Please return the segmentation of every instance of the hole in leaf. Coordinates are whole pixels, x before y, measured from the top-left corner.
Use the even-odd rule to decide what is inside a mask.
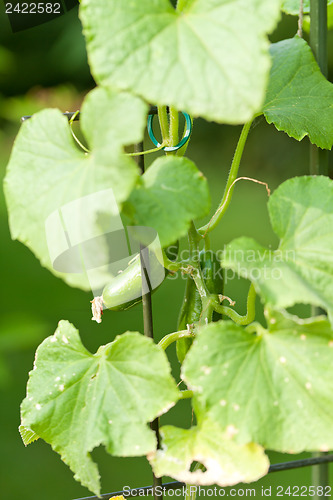
[[[201,470],[204,472],[207,470],[205,466],[200,462],[196,461],[193,461],[190,466],[190,469],[188,469],[192,472],[196,472],[195,471],[200,469]]]

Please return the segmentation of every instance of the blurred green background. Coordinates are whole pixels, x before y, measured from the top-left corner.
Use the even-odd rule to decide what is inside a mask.
[[[20,401],[24,398],[28,373],[32,366],[35,350],[41,340],[53,333],[60,319],[68,319],[79,329],[84,345],[93,351],[125,330],[142,330],[142,312],[140,304],[125,313],[105,313],[102,324],[92,323],[90,308],[91,294],[72,289],[43,269],[30,251],[21,244],[10,239],[5,201],[1,190],[0,201],[0,230],[1,234],[0,261],[2,282],[1,293],[0,346],[0,393],[1,397],[0,430],[0,495],[7,500],[68,500],[91,495],[87,490],[74,481],[72,474],[46,443],[39,441],[25,448],[18,433]],[[58,107],[64,112],[78,109],[86,92],[95,86],[89,73],[84,43],[76,8],[60,18],[46,24],[13,34],[1,3],[0,8],[0,172],[3,177],[14,139],[20,125],[20,117],[47,107]],[[288,177],[309,173],[309,142],[305,139],[299,144],[260,119],[251,131],[239,174],[267,182],[272,190]],[[275,246],[278,240],[271,230],[266,209],[267,193],[263,186],[244,181],[237,184],[232,204],[223,220],[223,224],[212,236],[212,246],[216,250],[237,236],[243,235],[254,236],[261,244]],[[220,126],[197,119],[194,124],[194,130],[188,154],[208,178],[214,208],[220,199],[241,127]],[[100,447],[92,453],[99,464],[104,492],[121,490],[124,485],[135,487],[151,484],[151,472],[146,459],[119,459],[108,456]],[[165,334],[175,330],[178,312],[183,294],[184,282],[180,277],[176,280],[168,279],[153,296],[154,328],[157,341]],[[278,485],[310,485],[310,468],[272,474],[255,484],[258,494],[262,485],[274,487]],[[179,403],[162,421],[190,427],[191,415],[189,403],[184,401]],[[227,284],[226,293],[237,301],[237,311],[243,312],[248,284],[238,279]],[[285,16],[272,36],[272,41],[293,36],[298,28],[296,19]],[[270,453],[272,463],[297,458]],[[175,377],[179,378],[174,350],[172,346],[168,352],[173,363]],[[333,50],[330,54],[330,77],[333,70]],[[307,315],[307,307],[297,309]],[[333,38],[330,34],[329,45],[332,49]],[[151,147],[147,139],[146,148]]]

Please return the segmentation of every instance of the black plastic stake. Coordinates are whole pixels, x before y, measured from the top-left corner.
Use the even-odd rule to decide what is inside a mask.
[[[142,278],[142,296],[143,314],[144,332],[145,336],[154,339],[153,326],[152,306],[151,297],[151,287],[149,277],[149,254],[146,248],[141,245],[140,248],[141,272]],[[153,473],[154,500],[160,500],[163,498],[163,494],[158,494],[160,488],[154,489],[158,486],[162,486],[162,478],[157,478]],[[155,432],[157,441],[158,448],[160,447],[159,428],[159,421],[157,417],[150,425],[151,429]],[[145,168],[144,159],[144,155],[135,156],[136,162],[140,169],[143,175]],[[143,144],[142,142],[134,146],[134,152],[139,153],[143,152]]]
[[[310,0],[310,45],[321,71],[326,78],[327,76],[328,67],[327,46],[327,0]],[[317,146],[310,144],[310,175],[328,175],[328,151],[320,149]]]

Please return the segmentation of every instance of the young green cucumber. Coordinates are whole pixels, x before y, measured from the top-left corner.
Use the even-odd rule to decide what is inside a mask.
[[[105,287],[102,294],[102,301],[106,308],[115,311],[126,310],[138,303],[142,301],[142,275],[140,253],[131,262],[126,269],[113,278]],[[155,253],[151,251],[149,254],[149,264],[148,275],[152,292],[164,281],[167,273],[157,258]]]
[[[108,310],[116,311],[126,310],[138,303],[142,301],[142,274],[140,253],[135,258],[131,260],[126,269],[113,278],[105,287],[101,297],[96,297],[91,301],[92,307],[93,320],[101,324],[104,305]],[[151,289],[152,293],[163,282],[168,272],[162,265],[162,255],[158,258],[154,251],[149,250],[148,268],[149,288],[146,279],[144,281],[146,290]],[[179,247],[178,241],[164,251],[169,253],[170,260],[174,260],[177,258]]]

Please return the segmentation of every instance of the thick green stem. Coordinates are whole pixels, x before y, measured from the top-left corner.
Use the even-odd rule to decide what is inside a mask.
[[[186,330],[182,330],[180,331],[171,333],[163,337],[158,344],[164,350],[179,339],[185,337],[193,337],[194,339],[194,334]]]
[[[198,232],[202,235],[206,234],[213,230],[216,227],[223,216],[229,205],[232,197],[234,187],[233,184],[237,177],[239,168],[243,153],[246,142],[253,120],[252,120],[244,125],[240,136],[238,142],[233,159],[224,193],[224,194],[218,208],[208,224],[200,228]]]
[[[315,486],[316,493],[319,486],[324,488],[330,485],[329,476],[329,463],[324,463],[312,466],[311,473],[312,471],[312,485]],[[312,457],[318,457],[327,455],[329,453],[323,452],[312,453]],[[323,495],[317,494],[312,498],[318,499],[322,499]]]
[[[169,112],[169,138],[170,146],[175,146],[178,144],[179,140],[179,116],[178,111],[175,107],[171,106],[170,105]]]
[[[214,309],[221,314],[225,315],[232,319],[236,324],[245,326],[253,322],[255,318],[255,310],[256,294],[255,289],[253,284],[251,283],[248,294],[247,301],[247,313],[243,316],[239,315],[236,311],[229,307],[216,304],[214,305]]]
[[[327,77],[327,67],[328,63],[327,50],[327,0],[310,0],[310,45],[320,68],[324,76]],[[328,175],[328,151],[319,149],[314,145],[310,145],[310,174],[315,175]],[[316,494],[314,498],[318,500],[321,498],[317,493],[319,486],[324,487],[329,486],[329,464],[322,464],[312,467],[312,484],[315,488]],[[320,309],[312,307],[312,314],[317,315],[321,313]],[[317,453],[313,456],[321,455]]]
[[[186,486],[186,490],[184,500],[196,500],[196,487],[192,485],[187,484]]]
[[[199,322],[199,325],[204,325],[209,323],[212,322],[215,300],[212,300],[212,295],[205,297],[201,297],[202,301],[202,311]]]
[[[158,115],[161,132],[162,137],[162,141],[160,142],[167,144],[169,143],[169,124],[167,111],[167,107],[165,106],[158,106]]]
[[[184,500],[196,500],[197,487],[193,485],[188,484],[186,488],[186,491]],[[194,472],[200,469],[203,470],[204,470],[204,468],[203,464],[199,463],[196,463],[193,469],[193,473]]]
[[[198,245],[201,238],[192,220],[190,226],[188,233],[189,249],[190,259],[194,260],[195,263],[198,263],[199,259],[198,252]]]
[[[321,71],[326,78],[327,76],[328,63],[327,46],[327,0],[310,0],[310,45]]]

